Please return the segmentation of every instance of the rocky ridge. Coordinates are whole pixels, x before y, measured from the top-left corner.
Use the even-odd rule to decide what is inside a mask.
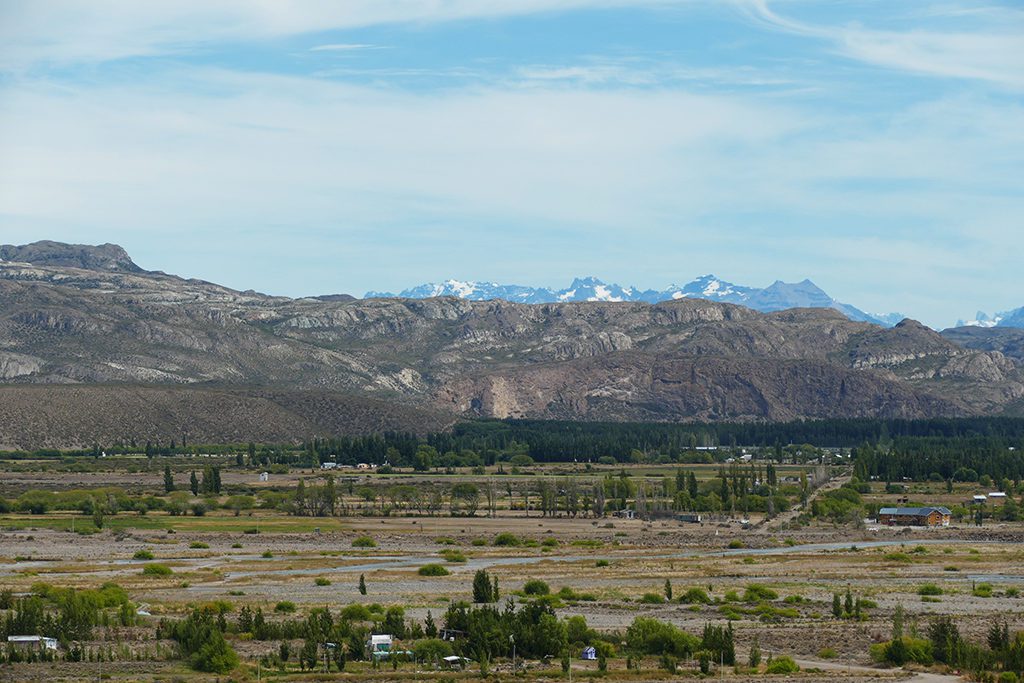
[[[686,298],[658,303],[581,302],[526,304],[453,298],[355,300],[339,296],[295,299],[234,290],[211,283],[126,267],[112,267],[107,254],[81,257],[74,266],[6,261],[0,264],[0,379],[10,385],[78,385],[137,395],[161,386],[179,392],[161,430],[173,434],[190,421],[187,396],[195,395],[206,435],[217,437],[216,423],[238,422],[238,409],[212,410],[211,390],[227,405],[239,405],[239,392],[264,391],[295,397],[312,391],[331,396],[341,411],[368,400],[393,407],[394,425],[427,429],[466,416],[620,420],[759,419],[1000,414],[1019,410],[1024,398],[1024,374],[1019,363],[997,349],[968,349],[909,319],[888,330],[823,308],[791,309],[765,314],[738,305]],[[384,429],[390,420],[369,420],[370,410],[351,420],[305,419],[309,405],[289,398],[300,419],[267,418],[277,437]],[[17,422],[46,424],[49,400],[29,403],[37,415],[0,413],[0,443],[36,443]],[[133,407],[102,392],[95,408],[126,416],[104,432],[130,432]],[[234,436],[237,429],[224,427],[222,437]],[[279,410],[262,404],[254,413]],[[159,420],[151,418],[146,429],[151,433]]]

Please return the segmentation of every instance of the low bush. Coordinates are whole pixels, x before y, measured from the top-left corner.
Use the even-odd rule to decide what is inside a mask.
[[[173,574],[172,568],[162,564],[152,563],[144,566],[143,569],[142,574],[146,576],[165,576]]]
[[[467,559],[466,555],[457,549],[452,549],[448,548],[440,553],[445,560],[452,563],[465,563]]]
[[[548,595],[550,591],[549,585],[543,581],[538,579],[534,579],[526,582],[523,587],[523,593],[527,595],[539,596],[544,595]]]
[[[296,606],[294,602],[290,601],[279,601],[275,606],[274,610],[275,612],[284,614],[293,613],[296,611]]]
[[[137,551],[133,554],[133,559],[138,560],[153,560],[155,556],[151,551],[144,549]]]
[[[442,565],[433,563],[422,566],[418,570],[419,576],[434,577],[446,576],[450,574],[449,570]]]
[[[198,541],[190,542],[189,548],[194,549],[208,549],[211,547],[206,543]]]
[[[647,592],[640,598],[639,602],[645,604],[664,604],[665,598],[659,593]]]
[[[317,577],[315,580],[315,585],[320,586],[327,586],[331,585],[331,581],[329,579],[322,577]]]
[[[753,602],[770,601],[778,599],[778,594],[773,590],[760,584],[749,584],[746,588],[743,597],[744,602]]]
[[[945,594],[942,588],[932,583],[924,584],[918,587],[917,594],[921,596],[937,596]]]
[[[679,599],[680,602],[686,604],[711,604],[711,599],[704,589],[696,587],[688,589]]]
[[[771,674],[789,674],[798,672],[801,669],[791,657],[783,655],[775,658],[766,666],[766,673]]]
[[[352,541],[352,547],[361,548],[370,548],[377,547],[377,542],[370,536],[363,535],[358,537]]]
[[[508,532],[498,533],[493,540],[493,546],[514,547],[522,546],[523,542],[520,538],[513,534]]]

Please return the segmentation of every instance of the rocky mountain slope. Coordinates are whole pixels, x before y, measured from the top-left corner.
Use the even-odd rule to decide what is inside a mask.
[[[517,303],[614,302],[633,302],[656,303],[686,298],[701,299],[742,305],[762,312],[770,312],[800,307],[836,309],[852,320],[871,322],[889,327],[903,319],[897,314],[875,315],[866,313],[850,305],[838,302],[808,279],[795,284],[777,281],[765,288],[747,287],[724,281],[711,274],[697,278],[684,286],[672,285],[662,290],[645,290],[606,283],[594,277],[576,278],[569,287],[561,290],[484,282],[449,280],[439,283],[428,283],[404,290],[398,296],[387,292],[367,292],[364,298],[433,298],[449,296],[475,301],[502,300]]]
[[[210,283],[143,271],[103,246],[104,253],[77,255],[72,266],[51,247],[40,264],[6,260],[0,264],[0,380],[10,386],[0,393],[0,445],[34,445],[180,434],[183,429],[201,432],[200,440],[245,439],[248,433],[282,438],[391,429],[427,430],[467,416],[627,420],[760,419],[873,416],[913,417],[1017,412],[1024,396],[1024,375],[1019,364],[997,350],[967,349],[910,320],[889,329],[852,320],[832,309],[808,308],[762,313],[740,306],[687,297],[659,303],[578,302],[530,304],[452,298],[351,300],[344,297],[293,299],[232,290]],[[33,257],[30,248],[6,254]],[[74,389],[20,385],[78,385]]]
[[[943,337],[965,348],[984,351],[997,351],[1019,362],[1024,362],[1024,329],[1013,327],[988,327],[966,326],[943,330],[941,333]]]

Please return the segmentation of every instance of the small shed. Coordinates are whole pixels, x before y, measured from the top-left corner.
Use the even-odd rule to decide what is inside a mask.
[[[45,637],[37,635],[14,635],[7,638],[9,645],[19,649],[30,650],[30,649],[47,650],[59,650],[58,640],[55,638]]]
[[[597,658],[596,648],[592,646],[588,646],[583,649],[581,656],[582,660],[596,660]]]
[[[264,482],[270,481],[269,480],[269,472],[263,471],[265,472],[260,473],[259,477],[259,481]]]
[[[1004,492],[991,492],[987,495],[989,499],[1000,500],[1004,500],[1007,498],[1007,494]]]

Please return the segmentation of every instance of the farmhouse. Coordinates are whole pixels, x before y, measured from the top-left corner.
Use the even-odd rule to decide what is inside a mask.
[[[919,508],[901,507],[880,508],[878,519],[879,523],[892,526],[949,526],[951,513],[946,507],[923,507]]]

